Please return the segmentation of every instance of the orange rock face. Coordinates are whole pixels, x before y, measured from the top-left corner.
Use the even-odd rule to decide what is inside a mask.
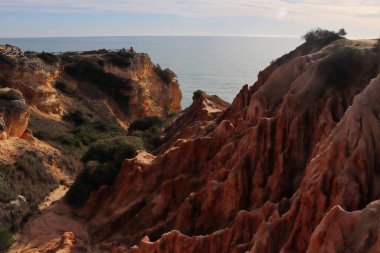
[[[231,105],[206,124],[197,124],[191,127],[191,122],[211,120],[201,114],[188,114],[174,121],[171,131],[172,136],[177,134],[178,138],[154,155],[141,152],[134,158],[124,162],[121,172],[113,186],[103,188],[92,194],[82,213],[89,221],[90,233],[94,239],[107,245],[118,244],[117,252],[242,252],[263,253],[290,252],[378,252],[379,206],[375,201],[380,195],[379,181],[380,133],[380,95],[379,59],[372,49],[374,42],[364,42],[338,41],[320,50],[300,48],[275,63],[260,73],[258,81],[251,88],[244,86]],[[192,129],[190,134],[186,133],[187,124]]]
[[[79,104],[98,113],[106,113],[114,115],[123,126],[134,120],[147,116],[156,116],[164,119],[170,114],[181,110],[181,102],[182,96],[177,78],[171,70],[163,70],[152,63],[151,59],[147,54],[132,52],[123,52],[130,55],[122,57],[110,52],[95,52],[75,53],[68,56],[64,54],[58,55],[30,53],[23,53],[20,49],[10,46],[0,46],[0,53],[6,60],[0,60],[0,87],[9,87],[20,90],[32,108],[44,113],[59,117],[72,108],[73,104]],[[65,72],[66,67],[74,65],[78,62],[83,62],[92,65],[104,74],[103,78],[110,83],[114,79],[118,79],[117,89],[107,92],[101,89],[91,81],[74,78]],[[69,100],[65,93],[56,86],[57,82],[69,85],[75,88],[77,96],[71,95]],[[92,71],[87,69],[81,75],[93,75]],[[118,58],[111,60],[110,55]],[[122,65],[116,60],[123,61]]]
[[[9,137],[22,137],[27,130],[29,118],[28,107],[21,93],[17,90],[12,89],[8,88],[1,88],[0,91],[0,135],[2,139]]]

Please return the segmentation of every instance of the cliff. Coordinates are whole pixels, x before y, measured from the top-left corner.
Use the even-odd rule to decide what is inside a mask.
[[[276,252],[348,252],[376,252],[378,245],[376,214],[379,192],[377,187],[380,126],[379,118],[380,107],[379,53],[374,41],[357,41],[340,40],[319,48],[304,45],[278,60],[260,73],[258,80],[252,87],[244,86],[231,105],[215,118],[206,131],[202,131],[195,126],[191,132],[196,134],[172,142],[171,146],[160,151],[153,155],[142,151],[134,158],[125,161],[113,186],[105,186],[92,194],[81,214],[88,220],[90,234],[97,241],[104,242],[99,248],[117,252]],[[176,130],[181,135],[182,127]]]
[[[285,253],[290,252],[379,252],[379,191],[380,119],[380,47],[377,41],[352,41],[343,39],[327,44],[304,44],[288,54],[276,60],[259,74],[257,82],[252,86],[245,85],[230,106],[213,96],[198,92],[194,93],[193,104],[167,125],[164,133],[166,142],[152,154],[145,151],[138,151],[135,157],[125,160],[115,181],[92,192],[84,207],[72,209],[58,205],[30,222],[25,233],[24,249],[45,251],[88,252],[182,252]],[[52,225],[45,224],[46,218],[50,220]]]
[[[152,139],[159,142],[160,130],[146,137],[136,136],[128,136],[127,126],[135,120],[149,116],[155,116],[162,120],[169,115],[180,111],[181,93],[176,76],[172,71],[153,64],[150,57],[146,54],[123,50],[113,52],[105,50],[77,53],[65,53],[57,55],[48,53],[22,52],[19,48],[9,45],[0,46],[0,238],[1,244],[8,244],[5,233],[13,233],[16,242],[24,237],[17,234],[21,229],[30,229],[25,223],[45,210],[58,200],[63,198],[77,175],[85,166],[79,161],[92,145],[102,141],[113,144],[113,140],[118,140],[126,149],[125,153],[134,152],[134,148],[145,149],[154,147],[146,143]],[[70,243],[71,237],[69,232],[63,240],[58,240],[62,247]],[[59,216],[53,223],[73,224]],[[38,231],[40,225],[32,226],[31,231]],[[44,236],[43,243],[53,238]],[[58,208],[60,212],[69,208]],[[0,245],[1,252],[5,245]]]
[[[23,52],[17,48],[8,45],[0,48],[0,86],[14,88],[20,90],[24,95],[31,107],[43,113],[52,115],[61,116],[66,112],[76,103],[82,105],[98,114],[112,115],[118,123],[127,125],[134,120],[146,116],[157,116],[163,118],[181,109],[180,103],[182,97],[178,82],[174,73],[168,69],[162,70],[158,65],[154,65],[148,55],[131,51],[122,50],[114,52],[103,50],[78,53],[65,53],[58,55],[46,53]]]

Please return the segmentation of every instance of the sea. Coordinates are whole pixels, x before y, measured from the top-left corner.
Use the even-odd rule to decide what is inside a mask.
[[[178,77],[183,96],[182,107],[187,107],[191,104],[193,92],[197,90],[202,90],[211,95],[216,95],[228,102],[232,102],[234,98],[244,84],[252,85],[256,81],[258,73],[273,61],[302,43],[301,39],[293,38],[243,37],[209,37],[187,36],[178,37],[174,36],[123,36],[121,37],[70,37],[48,38],[0,38],[0,44],[9,44],[20,47],[23,51],[50,52],[83,51],[101,49],[108,49],[113,50],[133,47],[135,51],[149,53],[154,63],[158,63],[163,68],[169,68],[175,72]]]

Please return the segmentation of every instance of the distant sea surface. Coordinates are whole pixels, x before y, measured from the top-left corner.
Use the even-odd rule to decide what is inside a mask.
[[[0,38],[0,44],[11,44],[19,47],[23,50],[52,52],[81,51],[100,49],[117,49],[134,47],[135,51],[149,53],[154,63],[159,63],[162,68],[170,68],[177,74],[183,95],[182,107],[191,105],[193,92],[199,89],[205,91],[211,95],[217,95],[226,101],[231,102],[244,84],[252,84],[256,81],[259,71],[263,69],[273,60],[292,50],[302,43],[300,39],[290,38],[237,37],[171,37],[128,36],[124,37],[78,37],[56,38]]]

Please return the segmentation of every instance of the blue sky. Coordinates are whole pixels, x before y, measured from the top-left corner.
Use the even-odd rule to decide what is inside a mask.
[[[236,0],[232,1],[222,0],[90,0],[0,0],[0,37],[44,37],[67,36],[112,36],[135,35],[202,35],[273,36],[298,37],[310,28],[319,27],[336,30],[344,26],[351,38],[376,38],[380,36],[380,0],[374,0]]]

